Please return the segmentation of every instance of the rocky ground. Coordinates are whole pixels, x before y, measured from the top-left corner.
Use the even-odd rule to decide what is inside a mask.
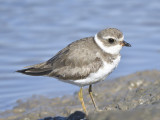
[[[20,100],[17,101],[17,106],[12,109],[13,110],[8,110],[0,114],[0,120],[81,120],[86,120],[84,119],[91,120],[160,120],[160,71],[154,70],[150,71],[137,72],[137,73],[122,77],[112,80],[106,80],[93,86],[93,91],[96,102],[98,106],[102,111],[98,112],[95,111],[90,98],[88,94],[87,89],[84,90],[84,100],[89,113],[86,117],[82,110],[81,105],[79,101],[76,93],[72,96],[65,96],[61,98],[56,98],[50,99],[46,97],[40,96],[34,96],[25,102]]]

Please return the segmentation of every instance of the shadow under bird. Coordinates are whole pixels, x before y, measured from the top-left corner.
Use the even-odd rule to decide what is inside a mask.
[[[103,30],[99,32],[93,37],[87,37],[76,41],[70,44],[66,47],[61,50],[53,57],[47,61],[42,63],[30,66],[25,69],[20,70],[16,71],[22,73],[29,75],[36,76],[47,76],[56,78],[64,82],[70,83],[75,85],[80,86],[80,90],[78,94],[80,102],[81,102],[83,110],[87,115],[87,111],[84,103],[83,98],[82,90],[83,86],[89,85],[89,94],[96,110],[99,110],[96,104],[92,94],[92,84],[94,84],[105,79],[117,66],[119,64],[121,56],[120,54],[120,50],[121,50],[123,46],[131,47],[130,43],[125,42],[124,39],[123,33],[119,30],[115,28],[109,28]]]

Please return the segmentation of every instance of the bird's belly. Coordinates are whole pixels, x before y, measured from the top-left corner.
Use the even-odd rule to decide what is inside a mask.
[[[84,79],[74,80],[67,80],[68,83],[74,84],[80,86],[84,86],[96,83],[105,79],[117,66],[120,60],[120,55],[118,58],[113,61],[113,63],[109,64],[111,63],[103,62],[103,66],[96,72],[95,73],[91,73],[88,77]]]

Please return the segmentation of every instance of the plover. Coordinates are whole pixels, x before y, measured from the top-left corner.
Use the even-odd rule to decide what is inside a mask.
[[[88,91],[94,106],[97,111],[99,109],[98,108],[93,97],[92,92],[92,85],[98,82],[103,80],[116,68],[119,63],[121,58],[120,53],[120,51],[123,46],[128,46],[128,47],[132,46],[128,43],[124,41],[124,37],[122,32],[119,30],[115,28],[109,28],[103,30],[99,32],[93,37],[87,37],[76,41],[68,45],[68,46],[61,50],[53,57],[47,61],[42,63],[30,66],[25,69],[20,70],[16,71],[22,73],[29,75],[36,76],[47,76],[56,78],[64,82],[70,83],[75,85],[80,86],[80,90],[78,94],[80,102],[81,102],[84,112],[87,113],[87,112],[83,99],[82,89],[84,85],[85,86],[89,85],[89,87]]]

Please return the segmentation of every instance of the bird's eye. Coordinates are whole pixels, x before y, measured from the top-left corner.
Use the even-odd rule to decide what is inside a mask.
[[[112,38],[109,38],[108,41],[110,44],[114,43],[116,41]]]

